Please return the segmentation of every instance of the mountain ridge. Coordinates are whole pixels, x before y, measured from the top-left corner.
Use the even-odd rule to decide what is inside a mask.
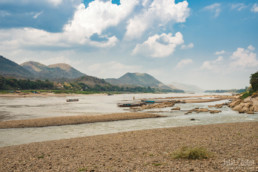
[[[62,78],[73,79],[81,77],[85,75],[85,74],[82,73],[68,64],[62,63],[52,64],[47,66],[38,62],[30,61],[23,63],[20,65],[35,75],[35,77],[39,78],[40,79],[48,79],[53,80]]]
[[[0,56],[0,75],[8,77],[25,78],[30,78],[34,77],[32,73],[18,64],[6,58],[1,55]]]
[[[172,89],[161,82],[154,77],[146,73],[132,73],[128,72],[120,77],[121,78],[114,79],[116,78],[109,78],[105,79],[105,81],[113,85],[122,86],[126,86],[133,87],[137,86],[144,87],[149,87],[157,89],[171,91],[175,90],[176,89]]]

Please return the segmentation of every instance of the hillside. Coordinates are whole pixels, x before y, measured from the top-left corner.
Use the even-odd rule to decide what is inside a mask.
[[[149,87],[163,90],[167,90],[171,91],[174,90],[167,86],[162,83],[152,76],[146,73],[126,73],[126,74],[117,79],[112,78],[108,79],[105,80],[111,84],[121,86],[132,86]]]
[[[30,61],[22,64],[20,65],[22,66],[26,69],[32,73],[39,79],[48,79],[52,80],[59,79],[63,78],[72,79],[78,78],[85,75],[72,67],[70,65],[62,63],[50,65],[48,66],[41,64],[37,62]]]
[[[33,76],[33,74],[16,63],[2,56],[0,56],[0,75],[7,77],[25,78],[32,78]]]
[[[82,83],[88,85],[86,86],[95,87],[97,85],[102,87],[105,86],[109,86],[111,85],[104,80],[105,79],[101,79],[91,76],[86,75],[84,76],[83,76],[79,78],[73,79],[72,81],[76,83]]]
[[[173,89],[180,89],[185,91],[186,92],[195,93],[199,93],[204,92],[204,90],[194,85],[185,84],[181,83],[173,82],[170,84],[168,84],[169,87]]]

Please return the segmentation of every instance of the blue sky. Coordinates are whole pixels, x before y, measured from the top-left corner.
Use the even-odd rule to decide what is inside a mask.
[[[196,85],[205,89],[219,89],[242,88],[249,85],[250,74],[258,71],[258,36],[257,32],[258,24],[258,0],[197,0],[190,0],[186,1],[180,0],[109,0],[25,0],[0,0],[0,54],[18,63],[22,63],[26,61],[37,61],[47,65],[55,63],[67,63],[86,74],[104,78],[119,77],[127,72],[144,72],[152,75],[166,84],[173,82],[178,82]]]

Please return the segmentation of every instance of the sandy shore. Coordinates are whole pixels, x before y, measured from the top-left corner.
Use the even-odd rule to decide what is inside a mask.
[[[148,130],[95,136],[80,138],[45,142],[0,148],[0,171],[100,171],[179,171],[257,171],[258,167],[258,122],[221,124],[201,126],[181,127],[175,128]],[[200,160],[173,159],[171,155],[183,146],[201,146],[212,152],[213,156],[210,159]]]
[[[16,128],[35,127],[58,126],[63,125],[67,125],[82,124],[87,123],[102,122],[115,121],[122,120],[141,119],[148,118],[152,118],[165,117],[160,115],[148,113],[116,113],[112,114],[103,115],[89,116],[65,116],[61,117],[41,118],[36,119],[20,120],[4,121],[0,121],[0,129],[7,128]]]

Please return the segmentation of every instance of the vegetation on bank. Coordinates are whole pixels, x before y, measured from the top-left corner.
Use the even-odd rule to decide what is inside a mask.
[[[222,90],[207,90],[204,92],[209,93],[234,93],[238,94],[243,93],[247,91],[248,87],[247,87],[243,89],[236,89]]]
[[[149,87],[141,87],[137,86],[133,87],[121,86],[115,86],[110,84],[102,85],[97,84],[95,85],[88,85],[84,83],[80,82],[54,82],[47,80],[44,81],[40,80],[19,79],[11,78],[7,78],[0,76],[0,93],[10,93],[14,92],[18,90],[24,93],[36,93],[43,92],[64,93],[89,94],[96,93],[122,93],[129,92],[138,93],[136,92],[143,93],[165,92],[168,92],[172,90],[161,90]]]
[[[258,93],[258,72],[257,72],[253,74],[251,74],[250,79],[250,81],[251,87],[244,92],[241,96],[241,99],[244,99],[250,96],[258,96],[257,91]]]

